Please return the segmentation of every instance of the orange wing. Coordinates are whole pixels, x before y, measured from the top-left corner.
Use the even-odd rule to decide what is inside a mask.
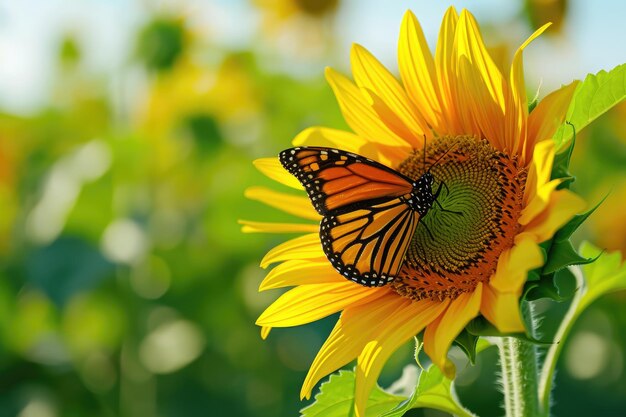
[[[419,213],[408,206],[404,196],[383,202],[334,215],[325,216],[321,223],[320,234],[323,250],[333,266],[348,279],[367,286],[381,286],[394,279],[401,267],[407,250],[420,218]]]
[[[300,147],[286,150],[280,153],[279,158],[282,165],[303,184],[316,210],[323,215],[337,209],[370,200],[382,198],[387,199],[409,194],[413,188],[411,180],[403,175],[373,160],[351,153],[330,148],[312,147]]]
[[[367,286],[381,286],[394,279],[399,270],[420,218],[416,209],[409,204],[413,197],[414,184],[409,178],[377,162],[361,156],[332,148],[302,147],[282,151],[279,157],[283,166],[303,184],[316,210],[324,216],[320,228],[320,236],[324,252],[331,263],[346,278]]]

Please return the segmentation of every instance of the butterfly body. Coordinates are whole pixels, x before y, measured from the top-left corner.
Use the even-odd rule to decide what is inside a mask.
[[[279,156],[280,162],[304,186],[314,207],[323,217],[320,226],[320,235],[323,251],[336,270],[346,278],[365,286],[382,286],[394,279],[403,263],[404,257],[419,222],[428,212],[436,200],[439,192],[433,193],[434,178],[428,171],[415,181],[392,169],[365,157],[336,149],[319,147],[298,147],[282,151]]]

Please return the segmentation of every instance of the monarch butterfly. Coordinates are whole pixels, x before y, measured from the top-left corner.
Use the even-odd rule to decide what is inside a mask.
[[[323,216],[320,226],[320,237],[323,251],[335,269],[346,278],[364,286],[383,286],[394,279],[401,267],[406,253],[420,219],[424,218],[437,200],[442,185],[433,193],[434,176],[428,171],[415,181],[396,171],[375,161],[353,153],[327,147],[297,147],[282,151],[278,156],[282,166],[295,176],[304,187],[316,211]]]

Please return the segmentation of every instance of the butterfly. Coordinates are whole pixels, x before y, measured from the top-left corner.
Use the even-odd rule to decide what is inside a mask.
[[[297,147],[282,151],[278,156],[282,166],[299,180],[304,187],[316,211],[323,216],[320,226],[320,238],[325,255],[336,270],[346,278],[364,286],[383,286],[394,279],[402,266],[405,255],[420,220],[425,217],[433,205],[437,200],[442,183],[433,194],[434,177],[428,170],[415,181],[406,176],[378,162],[353,153],[327,147]]]

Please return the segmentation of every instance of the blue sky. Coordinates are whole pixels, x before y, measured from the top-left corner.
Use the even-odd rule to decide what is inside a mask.
[[[131,36],[148,15],[148,11],[162,8],[185,7],[192,11],[198,27],[206,27],[214,43],[228,47],[243,48],[255,41],[258,15],[245,0],[128,1],[118,0],[0,0],[0,108],[19,113],[29,114],[46,102],[52,87],[54,54],[59,40],[63,34],[68,32],[77,34],[85,46],[87,67],[112,77],[123,65],[131,47]],[[397,35],[403,14],[409,8],[417,15],[431,44],[435,42],[440,21],[447,6],[451,4],[459,9],[467,7],[484,27],[490,26],[490,36],[520,44],[528,34],[528,28],[514,21],[522,6],[522,1],[498,0],[483,0],[446,2],[429,0],[344,0],[337,17],[338,39],[338,62],[319,62],[312,72],[321,71],[326,64],[348,69],[349,46],[354,42],[364,45],[391,68],[395,69]],[[611,68],[626,61],[626,2],[617,0],[594,1],[586,0],[572,0],[568,23],[561,37],[548,39],[543,37],[533,43],[525,55],[527,81],[531,90],[541,85],[544,93],[574,79],[581,79],[588,73]]]

